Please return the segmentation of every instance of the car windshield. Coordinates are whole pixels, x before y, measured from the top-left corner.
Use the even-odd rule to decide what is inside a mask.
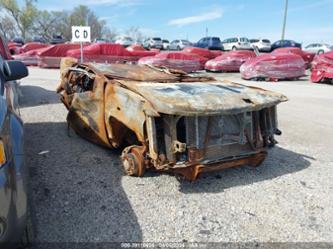
[[[262,42],[266,43],[270,43],[270,40],[266,39],[263,39]]]
[[[215,42],[220,42],[220,38],[216,37],[212,37],[212,41]]]
[[[252,43],[259,42],[259,40],[257,39],[250,39],[251,44]]]
[[[167,40],[162,40],[163,43],[169,43],[169,41]]]
[[[181,40],[183,44],[187,45],[191,43],[190,42],[186,40]]]
[[[240,42],[249,42],[248,38],[243,38],[245,37],[241,38],[240,37]]]
[[[155,38],[157,37],[153,38],[152,39],[152,40],[157,41],[161,41],[161,38]]]

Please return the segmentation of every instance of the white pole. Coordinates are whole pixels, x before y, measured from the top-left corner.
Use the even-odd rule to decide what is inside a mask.
[[[81,60],[80,60],[82,64],[83,62],[83,44],[84,43],[80,42],[80,46],[81,56]]]
[[[282,34],[281,40],[284,40],[285,36],[286,21],[287,17],[288,4],[288,0],[285,0],[285,6],[284,17],[283,21]]]

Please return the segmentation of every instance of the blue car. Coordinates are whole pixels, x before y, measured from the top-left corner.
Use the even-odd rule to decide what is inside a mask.
[[[271,45],[271,51],[275,50],[274,49],[286,47],[296,47],[300,48],[302,47],[301,44],[296,42],[292,40],[279,40],[275,42]]]
[[[8,48],[0,35],[0,248],[15,248],[19,245],[27,243],[31,238],[32,227],[28,221],[27,180],[27,170],[24,164],[23,133],[23,124],[18,112],[17,85],[16,80],[20,79],[28,75],[28,71],[26,67],[22,62],[11,60]]]
[[[223,50],[223,46],[219,37],[205,37],[201,39],[195,44],[195,47],[204,48],[206,48],[212,50]]]

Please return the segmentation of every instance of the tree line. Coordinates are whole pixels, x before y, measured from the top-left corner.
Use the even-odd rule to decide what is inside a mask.
[[[35,37],[39,37],[47,41],[52,39],[56,35],[60,35],[65,39],[69,41],[71,40],[71,26],[84,26],[86,25],[91,27],[91,39],[101,38],[111,40],[115,38],[118,34],[117,29],[108,27],[105,20],[100,20],[95,13],[86,6],[80,5],[69,11],[55,11],[39,10],[36,5],[36,0],[25,0],[21,7],[16,0],[0,0],[0,30],[7,39],[11,39],[18,36],[21,37],[25,40],[31,40]],[[143,35],[138,27],[130,27],[125,33],[131,36],[135,39],[139,40],[143,39]]]

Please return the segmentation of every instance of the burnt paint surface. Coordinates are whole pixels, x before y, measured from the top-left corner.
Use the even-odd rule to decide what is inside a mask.
[[[150,153],[145,163],[150,167],[149,156],[153,161],[154,167],[158,169],[169,168],[171,162],[175,166],[176,160],[181,160],[169,155],[176,152],[175,145],[183,146],[181,142],[177,141],[176,129],[178,120],[183,116],[187,117],[233,115],[257,112],[264,109],[274,108],[278,103],[287,101],[286,97],[281,94],[254,87],[249,87],[227,81],[217,81],[213,78],[201,76],[192,77],[183,72],[158,69],[149,66],[137,65],[80,64],[65,62],[61,74],[61,82],[57,90],[61,95],[61,99],[69,110],[68,121],[74,130],[82,136],[93,142],[112,148],[128,145],[138,145],[144,153]],[[222,162],[224,167],[246,163],[257,165],[264,159],[265,153],[258,147],[253,150],[258,155],[253,158],[248,154],[248,159],[239,157],[234,163]],[[165,150],[162,154],[158,149],[163,147],[159,142],[158,133],[166,131],[156,130],[156,118],[162,118],[165,122],[168,115],[171,123],[164,123],[164,129],[170,129],[165,135]],[[190,169],[178,169],[192,180],[202,168],[196,161],[182,165]],[[192,150],[194,157],[196,153],[203,153],[199,151]],[[269,134],[273,135],[274,131]]]

